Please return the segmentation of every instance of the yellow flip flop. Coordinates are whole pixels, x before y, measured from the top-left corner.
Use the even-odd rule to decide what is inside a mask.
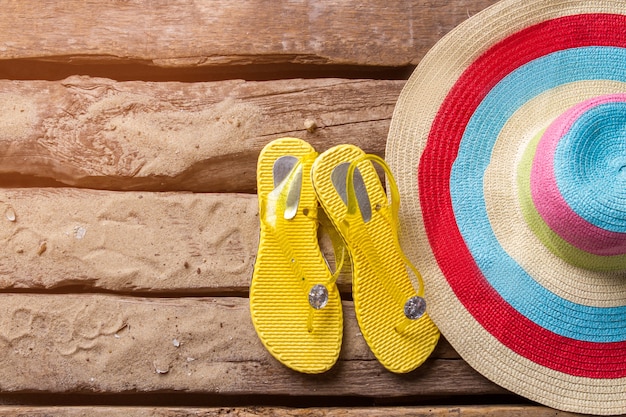
[[[284,365],[303,373],[321,373],[331,368],[337,360],[340,352],[343,332],[343,321],[341,299],[335,283],[340,267],[332,274],[320,250],[318,242],[318,221],[319,207],[310,178],[311,168],[317,154],[309,144],[297,138],[282,138],[271,142],[261,151],[258,161],[257,174],[260,226],[260,240],[250,288],[250,307],[253,324],[262,342],[269,352]]]
[[[432,352],[439,340],[439,331],[425,311],[424,288],[420,274],[405,256],[399,245],[397,234],[397,215],[399,207],[399,195],[391,172],[382,158],[366,154],[354,145],[339,145],[323,153],[315,160],[312,170],[313,183],[319,202],[344,240],[352,261],[353,281],[352,289],[356,315],[362,333],[371,350],[384,367],[395,373],[406,373],[420,366]],[[372,162],[376,162],[385,170],[391,194],[390,203]]]

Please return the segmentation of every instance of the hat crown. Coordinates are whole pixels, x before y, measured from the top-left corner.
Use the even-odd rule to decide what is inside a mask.
[[[536,211],[535,216],[526,216],[530,226],[550,250],[569,263],[589,269],[603,269],[626,270],[626,94],[610,94],[592,98],[573,106],[557,118],[531,141],[525,157],[526,168],[530,167],[530,172],[521,170],[520,175],[530,175],[530,196],[522,196],[522,202],[527,212]],[[587,262],[582,254],[590,254],[594,257],[610,257],[613,263]]]

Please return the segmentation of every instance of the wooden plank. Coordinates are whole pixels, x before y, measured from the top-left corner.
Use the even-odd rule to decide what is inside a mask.
[[[104,406],[94,407],[44,407],[10,406],[0,407],[0,416],[28,415],[34,417],[50,417],[55,416],[78,417],[90,416],[125,417],[129,415],[139,417],[217,417],[227,415],[233,417],[317,417],[328,416],[351,417],[372,417],[376,416],[397,417],[487,417],[503,416],[512,417],[574,417],[583,415],[574,413],[564,412],[540,406],[530,405],[486,405],[484,406],[466,406],[448,407],[444,406],[420,407],[377,407],[329,408],[308,408],[250,407],[214,408],[186,407],[175,408],[165,407],[108,407]]]
[[[119,292],[154,292],[208,294],[247,293],[258,242],[257,195],[228,194],[113,192],[64,188],[0,189],[0,242],[5,249],[0,256],[0,289],[53,289],[72,287],[88,288]]]
[[[0,294],[0,393],[44,392],[53,393],[145,393],[165,391],[227,395],[354,396],[395,398],[409,396],[502,394],[507,392],[480,376],[461,360],[432,358],[416,371],[405,375],[397,375],[386,371],[373,357],[359,333],[351,302],[345,302],[345,336],[340,360],[332,370],[322,375],[306,375],[291,371],[273,359],[258,340],[249,317],[248,299],[238,298],[204,298],[152,299],[99,295],[70,295]]]
[[[61,82],[35,81],[0,81],[0,159],[0,186],[14,186],[16,179],[32,178],[26,185],[48,185],[52,180],[70,186],[119,190],[186,190],[198,192],[252,192],[255,188],[255,167],[259,150],[272,139],[283,136],[296,136],[309,141],[321,151],[339,143],[353,143],[372,153],[383,154],[391,115],[404,81],[325,79],[248,82],[240,80],[204,83],[115,82],[111,80],[82,77],[71,77]]]
[[[138,1],[112,2],[37,0],[4,2],[0,28],[0,59],[39,59],[70,63],[132,61],[164,67],[184,67],[278,63],[297,63],[400,66],[417,63],[428,49],[444,34],[471,15],[492,4],[496,0],[418,1],[405,0],[391,2],[379,0],[366,2],[356,0],[312,1],[274,1],[250,0],[234,2],[225,0],[208,1],[196,0],[169,2],[151,2],[149,7]]]

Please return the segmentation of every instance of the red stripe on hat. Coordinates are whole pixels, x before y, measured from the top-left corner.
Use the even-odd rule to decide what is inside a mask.
[[[420,161],[418,179],[425,228],[434,254],[442,271],[459,300],[481,325],[504,345],[521,356],[550,369],[577,376],[592,378],[626,378],[626,342],[598,343],[579,341],[558,335],[535,324],[512,307],[490,286],[475,262],[456,224],[450,193],[450,174],[465,128],[474,112],[491,89],[504,77],[522,65],[547,54],[569,48],[589,46],[607,46],[626,47],[626,16],[609,14],[581,14],[550,20],[527,28],[494,45],[467,68],[450,91],[433,122],[426,147]]]

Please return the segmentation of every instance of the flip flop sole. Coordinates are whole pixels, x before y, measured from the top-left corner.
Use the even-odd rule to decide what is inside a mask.
[[[328,284],[331,280],[331,274],[319,247],[317,231],[317,216],[318,204],[310,179],[311,165],[316,154],[313,148],[304,141],[293,138],[282,138],[272,142],[263,149],[259,157],[257,169],[257,182],[261,222],[259,246],[250,288],[250,305],[252,321],[261,341],[270,353],[283,364],[297,371],[305,373],[321,373],[331,368],[337,360],[340,352],[343,333],[342,307],[338,290],[334,284]],[[275,161],[286,155],[294,156],[300,161],[302,171],[297,210],[286,217],[275,207],[268,207],[268,198],[275,188],[273,172]],[[325,307],[316,310],[309,304],[309,291],[315,284],[325,284],[328,290],[328,301]],[[268,219],[268,213],[272,213],[273,219]]]
[[[317,158],[313,166],[313,182],[320,204],[342,236],[350,254],[353,273],[353,296],[357,318],[362,333],[370,348],[382,365],[392,372],[406,373],[420,366],[431,354],[439,339],[439,332],[427,313],[417,320],[408,320],[404,313],[404,303],[416,294],[408,274],[405,262],[398,248],[387,196],[373,164],[368,160],[358,163],[357,169],[369,197],[372,218],[365,222],[362,216],[347,216],[348,209],[336,186],[337,178],[333,184],[333,173],[336,167],[357,160],[365,154],[362,150],[352,145],[340,145],[326,151]]]

